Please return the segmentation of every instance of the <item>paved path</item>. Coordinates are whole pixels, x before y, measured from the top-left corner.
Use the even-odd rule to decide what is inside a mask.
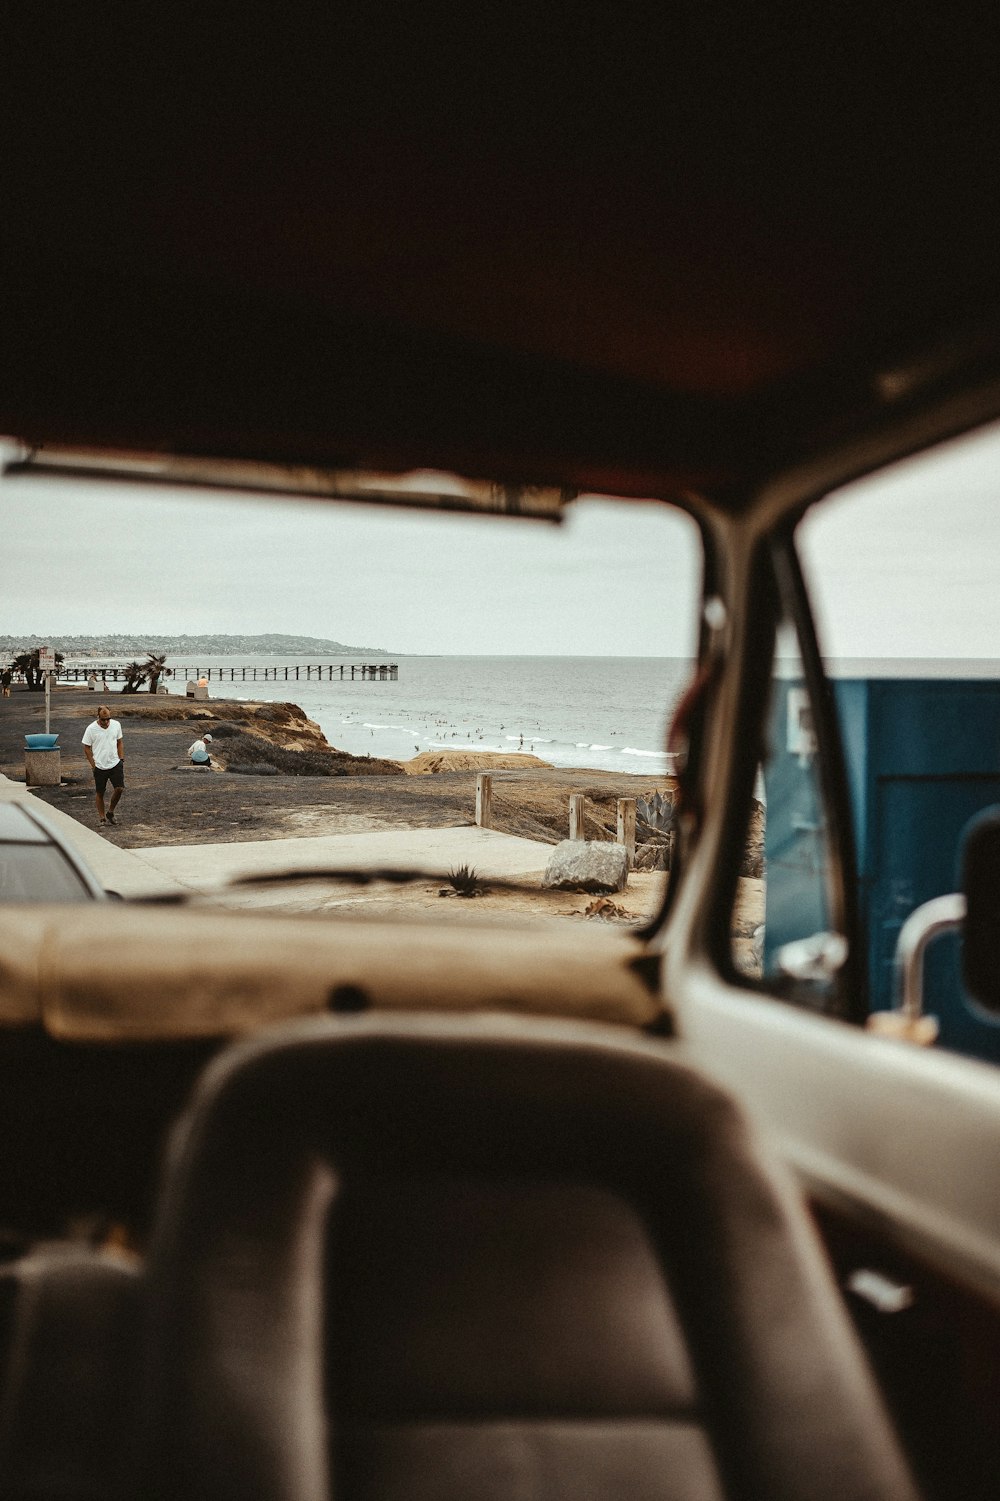
[[[240,877],[274,870],[407,868],[424,870],[441,877],[465,864],[484,877],[530,877],[544,872],[552,846],[474,826],[433,829],[396,830],[289,839],[143,848],[128,852],[154,872],[197,891]]]
[[[264,872],[326,868],[343,869],[421,869],[442,877],[465,864],[481,876],[496,878],[541,876],[551,851],[550,845],[472,826],[432,829],[394,830],[287,839],[123,849],[63,812],[33,798],[24,786],[0,776],[0,798],[29,799],[84,859],[105,887],[131,897],[186,890],[203,891],[240,877]]]

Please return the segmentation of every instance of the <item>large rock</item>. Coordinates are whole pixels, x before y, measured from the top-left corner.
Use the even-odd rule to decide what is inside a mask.
[[[627,853],[623,844],[595,841],[565,840],[555,846],[549,858],[542,882],[543,886],[591,892],[622,891],[626,885],[628,869]]]

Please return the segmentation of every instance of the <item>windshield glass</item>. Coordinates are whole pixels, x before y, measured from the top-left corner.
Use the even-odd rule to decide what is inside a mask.
[[[45,726],[35,650],[49,644],[61,654],[51,708],[62,751],[62,784],[37,794],[121,850],[142,852],[133,890],[116,869],[113,885],[126,896],[160,887],[191,896],[237,880],[293,871],[401,869],[425,873],[412,887],[322,882],[229,890],[225,903],[344,914],[432,907],[435,915],[495,911],[640,923],[659,905],[671,846],[674,779],[664,744],[668,717],[690,671],[701,575],[700,538],[689,517],[664,505],[583,498],[570,507],[564,524],[168,491],[125,484],[33,478],[5,481],[5,547],[18,564],[7,612],[16,634],[0,637],[0,653],[14,668],[12,697],[4,702],[3,774],[23,778],[22,734]],[[571,836],[576,844],[627,845],[630,869],[623,891],[601,872],[566,881],[589,890],[553,890],[546,874],[554,847]],[[100,802],[81,739],[104,702],[123,731],[124,788],[117,803],[111,781]]]
[[[61,852],[53,846],[34,844],[1,844],[0,849],[0,902],[23,902],[27,901],[56,902],[89,900],[92,894]]]

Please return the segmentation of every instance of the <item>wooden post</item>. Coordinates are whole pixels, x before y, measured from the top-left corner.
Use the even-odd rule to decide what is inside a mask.
[[[569,801],[569,837],[571,841],[585,840],[584,821],[585,795],[580,793],[570,794]]]
[[[476,815],[475,820],[478,827],[492,828],[492,775],[480,772],[477,776],[476,789]]]
[[[636,799],[632,798],[617,799],[617,842],[625,846],[627,857],[627,869],[634,869],[636,848]]]

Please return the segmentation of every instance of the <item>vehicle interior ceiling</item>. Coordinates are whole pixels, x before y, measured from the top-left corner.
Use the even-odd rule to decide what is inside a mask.
[[[737,984],[728,959],[729,918],[758,753],[776,613],[772,547],[810,503],[849,480],[1000,414],[1000,300],[995,273],[1000,107],[985,29],[952,16],[781,17],[691,6],[625,38],[539,16],[517,40],[465,16],[441,31],[400,19],[390,43],[374,18],[304,40],[245,16],[220,51],[204,35],[181,57],[169,27],[134,18],[113,49],[73,15],[39,48],[26,37],[6,102],[0,302],[7,372],[0,382],[0,431],[12,440],[10,475],[99,471],[279,493],[328,496],[344,474],[444,470],[520,494],[519,486],[681,506],[706,538],[706,590],[723,604],[701,627],[706,683],[690,728],[692,817],[668,921],[646,938],[604,934],[600,943],[446,932],[380,950],[345,924],[333,942],[298,931],[285,963],[252,933],[204,958],[197,979],[223,997],[208,1021],[176,959],[185,913],[140,906],[69,916],[2,912],[4,1021],[2,1073],[0,1198],[12,1252],[57,1235],[144,1251],[156,1216],[163,1136],[221,1043],[291,1018],[357,1008],[359,989],[388,1013],[513,1009],[679,1035],[684,1052],[764,1121],[814,1203],[839,1273],[870,1258],[926,1291],[928,1314],[911,1346],[861,1328],[929,1494],[979,1496],[965,1474],[952,1492],[941,1473],[959,1443],[992,1460],[980,1423],[995,1385],[1000,1253],[996,1211],[982,1181],[1000,1159],[1000,1099],[974,1063],[873,1046],[864,1031],[795,1011]],[[196,1270],[212,1258],[190,1221],[203,1165],[185,1160],[158,1246],[163,1308],[176,1308],[179,1244]],[[211,1156],[231,1085],[243,1111],[273,1064],[251,1052],[220,1068],[186,1128]],[[431,1024],[511,1121],[526,1107],[452,1015]],[[929,1408],[906,1378],[943,1359],[955,1384],[940,1451],[919,1450]],[[389,1100],[403,1056],[423,1043],[393,1016],[346,1021],[386,1038],[378,1089]],[[483,1164],[450,1148],[416,1165],[385,1128],[394,1172],[478,1174]],[[367,1181],[332,1257],[363,1262],[365,1214],[393,1218]],[[195,1435],[180,1464],[216,1495],[237,1494],[205,1458],[212,1436]],[[822,1291],[790,1269],[800,1331],[828,1319]],[[876,1430],[865,1452],[885,1496],[910,1493]],[[280,1090],[314,1087],[325,1077],[289,1043]],[[173,1349],[164,1356],[163,1401],[195,1404]],[[254,1212],[235,1198],[219,1207],[221,1244]],[[344,1467],[356,1479],[367,1453],[354,1409]],[[610,1082],[614,1104],[646,1077],[639,1057]],[[721,1355],[710,1333],[694,1359],[710,1390]],[[525,1078],[551,1042],[524,1021]],[[358,1088],[351,1056],[323,1056],[347,1094]],[[283,1275],[294,1253],[275,1235],[260,1255]],[[833,1126],[848,1070],[855,1135]],[[553,1173],[577,1172],[579,1160],[557,1130]],[[766,1288],[733,1294],[732,1333]],[[499,1161],[520,1172],[519,1144],[490,1139]],[[567,1064],[582,1091],[590,1069],[586,1042]],[[682,1323],[694,1314],[682,1270],[675,1282]],[[377,1338],[336,1310],[355,1345]],[[169,1009],[180,994],[193,1008],[181,1029]],[[13,1320],[17,1291],[5,1287],[0,1322]],[[716,1432],[726,1479],[740,1470]],[[456,1223],[450,1203],[428,1225]],[[187,1311],[207,1341],[204,1308]]]

